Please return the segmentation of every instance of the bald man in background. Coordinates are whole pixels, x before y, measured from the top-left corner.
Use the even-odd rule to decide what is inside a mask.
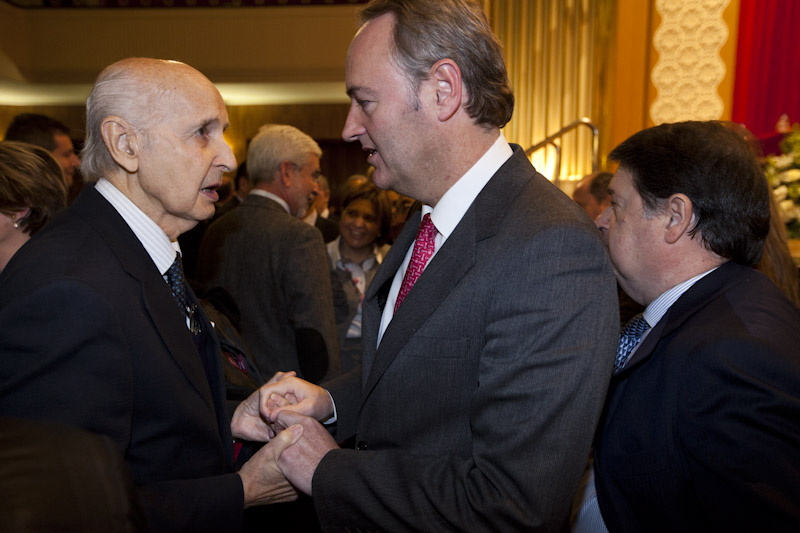
[[[609,184],[614,174],[607,172],[596,172],[586,176],[579,181],[573,193],[573,199],[594,221],[610,204],[610,196],[608,190]]]

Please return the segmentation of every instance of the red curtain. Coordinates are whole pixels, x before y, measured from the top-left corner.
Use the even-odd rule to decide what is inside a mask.
[[[787,113],[792,124],[800,121],[800,0],[741,0],[740,16],[732,116],[734,122],[743,124],[758,137],[766,137],[775,132],[775,125],[781,114]]]

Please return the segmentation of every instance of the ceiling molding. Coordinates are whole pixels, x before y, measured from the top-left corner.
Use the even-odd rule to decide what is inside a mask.
[[[366,4],[369,0],[0,0],[13,6],[25,9],[122,9],[151,9],[200,8],[269,7],[355,5]]]

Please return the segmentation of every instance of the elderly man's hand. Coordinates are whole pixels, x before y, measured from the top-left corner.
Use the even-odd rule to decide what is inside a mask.
[[[260,412],[263,417],[271,422],[275,422],[281,412],[288,410],[308,416],[321,421],[327,420],[333,416],[333,404],[329,394],[325,389],[295,377],[287,377],[272,384],[263,385],[260,391]]]
[[[305,429],[302,425],[296,424],[277,434],[270,442],[266,444],[243,465],[239,472],[244,490],[244,507],[294,501],[298,495],[296,491],[282,473],[278,463],[279,457],[299,441]]]
[[[278,412],[277,419],[277,425],[289,425],[291,429],[299,425],[303,426],[302,438],[295,444],[284,451],[278,458],[278,465],[285,476],[297,489],[308,495],[312,495],[312,482],[315,471],[322,458],[331,450],[339,448],[327,430],[317,421],[289,410]]]
[[[260,442],[267,442],[276,435],[268,418],[261,416],[260,405],[266,402],[271,391],[268,391],[262,401],[262,395],[265,388],[284,379],[296,376],[295,371],[289,372],[278,372],[264,385],[237,406],[231,421],[231,429],[234,437],[246,440]],[[286,405],[293,397],[289,396],[281,401]]]

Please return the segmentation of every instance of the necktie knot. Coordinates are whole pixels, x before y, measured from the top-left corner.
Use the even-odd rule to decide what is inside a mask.
[[[394,311],[396,312],[400,305],[419,277],[435,251],[435,239],[438,233],[437,229],[431,219],[430,214],[425,214],[422,218],[415,240],[411,258],[408,266],[404,275],[403,281],[395,304]]]
[[[619,337],[619,341],[614,369],[615,373],[620,371],[626,364],[633,350],[638,344],[642,336],[650,327],[641,313],[631,319],[622,330]]]

